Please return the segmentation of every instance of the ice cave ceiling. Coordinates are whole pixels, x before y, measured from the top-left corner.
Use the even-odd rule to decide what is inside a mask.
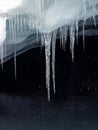
[[[72,59],[74,62],[74,50],[75,38],[76,38],[78,42],[78,35],[83,36],[83,41],[85,40],[85,36],[93,36],[98,35],[98,0],[13,0],[8,0],[10,1],[4,0],[0,0],[0,57],[2,66],[3,66],[3,62],[8,60],[10,58],[14,57],[15,65],[15,74],[16,72],[16,55],[17,55],[25,51],[34,47],[41,46],[45,46],[46,62],[46,82],[48,93],[48,100],[50,100],[50,82],[49,84],[50,78],[50,51],[52,47],[52,64],[53,82],[54,86],[53,84],[54,94],[55,92],[55,53],[56,39],[58,36],[61,40],[62,47],[63,45],[67,41],[67,37],[69,34],[70,38],[70,48],[72,55]],[[42,41],[40,42],[37,41]]]

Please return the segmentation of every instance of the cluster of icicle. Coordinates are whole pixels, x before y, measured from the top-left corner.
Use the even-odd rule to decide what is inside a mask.
[[[41,35],[41,40],[42,46],[45,45],[45,49],[46,63],[46,83],[48,95],[48,99],[50,102],[50,74],[51,58],[51,53],[52,55],[52,72],[53,84],[53,88],[54,94],[56,93],[55,80],[55,54],[56,44],[57,34],[57,30],[54,30],[52,33],[48,34],[46,33]],[[59,29],[61,45],[64,50],[66,49],[66,45],[67,41],[68,32],[70,32],[70,49],[72,56],[72,61],[74,61],[74,54],[75,38],[75,32],[77,36],[77,42],[78,40],[78,22],[76,22],[76,26],[73,24],[68,27],[69,26],[64,26]],[[52,49],[52,53],[51,51]],[[71,31],[68,31],[69,30]]]
[[[7,42],[9,42],[13,41],[15,43],[11,43],[14,44],[14,60],[15,76],[15,80],[17,76],[16,62],[16,58],[17,52],[16,53],[17,48],[16,50],[17,46],[17,38],[19,37],[26,36],[24,35],[28,36],[32,33],[34,33],[35,25],[34,21],[33,23],[33,18],[30,14],[29,16],[25,15],[17,15],[9,17],[8,17],[4,15],[5,16],[0,17],[0,56],[2,68],[3,70],[3,64],[5,60],[6,62],[7,52],[6,53],[7,48],[6,47],[8,46]]]
[[[46,65],[46,84],[48,97],[48,101],[50,101],[51,97],[50,94],[51,96],[50,87],[50,78],[51,72],[50,74],[51,64],[51,54],[52,56],[52,72],[53,88],[54,94],[56,93],[55,78],[55,53],[56,45],[57,33],[59,33],[60,38],[60,42],[61,46],[64,51],[66,50],[66,46],[68,34],[70,38],[70,52],[72,55],[72,62],[74,62],[74,52],[75,42],[76,40],[78,45],[78,41],[79,25],[79,21],[77,20],[69,25],[65,25],[62,27],[61,27],[57,30],[55,30],[50,33],[45,33],[41,35],[41,40],[42,46],[45,45],[45,49]],[[87,18],[86,17],[86,13],[87,7],[86,0],[83,0],[83,12],[84,10],[83,15],[84,15],[83,24],[83,48],[85,48],[85,26]],[[95,28],[96,26],[96,21],[95,17],[96,7],[95,5],[97,5],[90,0],[88,1],[91,2],[92,2],[92,15],[94,22]]]
[[[30,18],[26,18],[23,16],[19,15],[13,16],[15,17],[10,17],[6,15],[2,16],[0,16],[0,26],[4,26],[2,31],[1,29],[0,32],[0,48],[1,48],[0,52],[2,68],[3,68],[3,62],[4,58],[3,54],[3,43],[5,40],[7,36],[6,31],[6,22],[8,19],[9,23],[9,34],[8,34],[10,38],[15,40],[14,41],[18,38],[17,37],[19,34],[20,33],[24,35],[25,29],[26,29],[28,25],[29,27],[28,33],[33,29],[35,28],[36,29],[37,39],[38,37],[38,23],[39,25],[38,19],[43,11],[43,6],[45,1],[43,0],[41,0],[41,2],[40,4],[38,0],[36,0],[38,7],[37,9],[36,7],[36,19],[35,23],[34,20],[33,16],[27,16]],[[52,68],[53,86],[54,94],[56,93],[55,82],[55,54],[56,44],[57,32],[58,32],[56,28],[55,30],[49,33],[42,33],[41,36],[41,40],[42,46],[45,45],[45,49],[46,63],[46,82],[48,97],[49,102],[50,100],[50,69],[51,53],[52,55]],[[74,54],[75,38],[77,38],[77,43],[78,41],[78,32],[79,26],[78,28],[78,23],[80,19],[76,19],[76,21],[72,21],[72,23],[64,26],[60,28],[59,29],[59,33],[61,41],[62,46],[64,50],[65,50],[67,39],[68,32],[69,32],[70,40],[70,49],[72,56],[72,61],[74,61]],[[83,40],[85,43],[85,37],[84,33],[86,20],[88,17],[86,17],[86,12],[88,7],[88,3],[91,3],[92,7],[91,9],[92,14],[91,16],[93,17],[95,25],[96,26],[95,14],[96,10],[96,3],[93,3],[93,0],[83,0],[83,36]],[[17,74],[16,65],[16,43],[15,46],[14,54],[15,72],[15,79],[16,77],[16,72]],[[49,1],[50,0],[47,0],[47,6]],[[52,53],[51,51],[52,48]],[[45,4],[46,6],[46,3]],[[27,31],[26,32],[27,34]]]

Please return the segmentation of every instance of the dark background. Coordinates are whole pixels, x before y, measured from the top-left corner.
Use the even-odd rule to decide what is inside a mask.
[[[67,42],[66,51],[62,50],[60,47],[60,42],[59,38],[57,41],[56,52],[56,93],[57,94],[53,95],[52,84],[52,78],[51,81],[51,99],[56,100],[60,100],[64,99],[68,97],[87,96],[92,97],[98,96],[98,37],[93,36],[85,38],[85,51],[83,48],[83,40],[82,36],[80,37],[79,38],[79,45],[75,44],[75,58],[74,63],[72,63],[71,54],[69,48],[69,37]],[[46,99],[47,95],[47,92],[45,82],[45,54],[44,47],[42,48],[35,48],[30,50],[19,56],[17,56],[17,80],[15,80],[14,71],[14,59],[12,59],[4,63],[4,70],[0,69],[0,93],[4,93],[25,96],[33,96],[37,97],[39,95]]]

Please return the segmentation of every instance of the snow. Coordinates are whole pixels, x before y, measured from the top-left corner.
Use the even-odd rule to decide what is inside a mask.
[[[14,0],[14,3],[13,0],[7,0],[9,1],[5,0],[0,0],[0,13],[6,13],[10,10],[20,6],[23,0]]]

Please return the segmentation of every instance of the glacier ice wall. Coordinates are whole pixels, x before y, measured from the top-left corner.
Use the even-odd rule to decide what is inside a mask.
[[[83,20],[82,24],[83,23],[82,27],[83,29],[82,33],[83,37],[83,45],[85,49],[85,30],[86,20],[92,17],[94,25],[96,26],[96,17],[94,16],[98,15],[98,0],[73,0],[75,1],[69,0],[14,0],[14,2],[11,0],[7,1],[5,0],[1,0],[0,3],[0,56],[2,67],[3,69],[3,62],[14,56],[15,68],[15,77],[17,77],[16,64],[17,60],[16,59],[16,55],[21,53],[25,51],[30,48],[39,46],[39,42],[37,41],[41,41],[41,46],[45,46],[46,66],[46,83],[48,95],[48,100],[50,100],[50,66],[51,56],[50,58],[51,52],[52,54],[52,68],[53,86],[54,94],[56,93],[55,84],[55,55],[56,41],[57,35],[59,35],[61,43],[61,47],[65,50],[67,39],[67,35],[70,35],[70,49],[72,56],[72,61],[74,61],[74,52],[75,38],[77,39],[77,43],[78,43],[78,39],[79,31],[79,21]],[[52,52],[51,51],[52,48]]]

